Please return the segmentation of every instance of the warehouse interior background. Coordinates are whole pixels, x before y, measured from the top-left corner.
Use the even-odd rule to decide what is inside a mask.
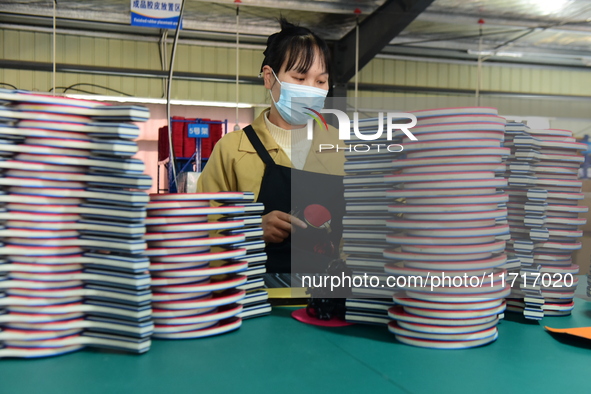
[[[187,0],[175,62],[171,98],[186,105],[173,105],[172,115],[228,120],[230,131],[236,122],[235,106],[239,106],[238,124],[245,127],[269,102],[268,95],[257,77],[267,36],[278,30],[277,19],[281,16],[314,30],[332,45],[335,68],[332,73],[335,96],[353,96],[355,28],[359,26],[359,97],[436,97],[444,106],[477,105],[497,107],[500,114],[516,120],[525,119],[547,127],[570,129],[579,137],[591,133],[591,95],[591,2],[583,0],[333,0],[314,1],[230,0],[207,1]],[[0,3],[0,82],[3,86],[42,92],[52,91],[54,4],[56,21],[55,33],[56,92],[74,95],[101,95],[103,99],[134,100],[144,103],[152,112],[152,120],[144,125],[140,141],[141,158],[150,164],[157,161],[157,129],[166,123],[164,97],[174,31],[130,26],[130,0],[5,0]],[[239,94],[236,98],[236,31],[239,35]],[[157,167],[148,165],[150,175],[156,177]],[[236,8],[240,11],[237,25]]]

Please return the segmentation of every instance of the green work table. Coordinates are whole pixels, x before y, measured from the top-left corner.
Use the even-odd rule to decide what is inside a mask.
[[[272,315],[245,321],[239,330],[220,336],[202,339],[172,341],[154,340],[150,351],[142,356],[93,350],[87,350],[52,358],[27,360],[19,359],[0,359],[0,393],[164,393],[173,392],[226,393],[242,392],[253,393],[360,392],[383,393],[497,393],[501,392],[578,393],[591,391],[591,342],[554,336],[543,330],[544,325],[561,328],[591,325],[591,303],[577,299],[573,316],[560,318],[546,318],[541,322],[530,322],[512,314],[499,324],[499,340],[484,347],[464,350],[434,350],[417,348],[398,343],[385,327],[358,325],[341,328],[323,328],[305,325],[291,318],[289,308],[275,308]]]

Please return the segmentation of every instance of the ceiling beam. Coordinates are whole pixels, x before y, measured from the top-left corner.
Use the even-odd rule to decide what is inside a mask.
[[[354,0],[326,1],[319,0],[313,1],[291,0],[241,0],[240,6],[246,6],[285,10],[303,11],[320,13],[335,14],[345,14],[350,15],[357,7],[365,14],[369,14],[375,10],[382,3],[378,0],[366,1],[362,2]],[[192,0],[194,1],[210,3],[223,4],[234,7],[237,5],[233,0]]]
[[[123,32],[140,31],[150,34],[152,30],[154,35],[159,35],[159,29],[130,26],[130,14],[126,12],[121,12],[63,8],[57,7],[57,20],[59,26],[75,25],[79,23],[92,23],[93,26],[85,29],[115,29]],[[234,20],[234,16],[213,21],[211,16],[199,14],[195,15],[188,14],[183,20],[183,32],[194,30],[201,31],[227,33],[235,34],[236,30],[235,23],[227,23]],[[4,4],[0,1],[0,19],[9,22],[13,15],[24,17],[40,17],[50,21],[52,17],[52,8],[25,4]],[[276,32],[277,28],[273,26],[265,26],[258,23],[250,24],[248,19],[241,24],[241,34],[252,34],[266,37]]]
[[[501,52],[501,56],[489,56],[483,64],[484,65],[525,66],[548,69],[569,69],[572,71],[583,71],[587,72],[591,71],[591,58],[588,60],[584,57],[553,56],[549,54],[543,53],[528,52],[518,53],[521,57],[506,56]],[[472,65],[477,65],[478,54],[470,54],[463,50],[457,50],[441,48],[417,47],[388,47],[375,57],[424,62],[445,63],[454,63]]]
[[[150,78],[164,79],[168,78],[168,71],[152,69],[143,69],[115,67],[57,63],[56,68],[57,72],[97,75]],[[205,73],[187,72],[175,71],[173,79],[178,80],[226,83],[235,83],[236,79],[235,75],[211,74]],[[0,69],[9,69],[52,72],[52,63],[31,61],[0,59]],[[260,85],[261,81],[258,77],[250,76],[240,76],[239,83],[244,84]]]
[[[423,11],[431,4],[434,0],[388,0],[359,24],[359,70],[373,58],[393,39],[401,32]],[[333,65],[334,69],[332,74],[335,85],[340,85],[349,81],[355,74],[355,53],[356,33],[354,28],[333,45]]]
[[[550,63],[549,61],[542,62],[535,59],[519,59],[503,57],[491,57],[481,64],[484,67],[523,68],[530,69],[551,70],[574,71],[587,72],[591,71],[591,67],[586,65],[583,61],[577,62],[560,62],[558,61]],[[477,62],[474,58],[460,57],[455,57],[448,55],[436,56],[431,52],[426,54],[420,53],[412,55],[403,53],[399,54],[385,54],[383,53],[376,55],[376,58],[383,59],[442,64],[455,64],[460,65],[475,66]]]
[[[580,59],[586,57],[591,57],[591,50],[580,48],[573,48],[565,46],[556,48],[552,47],[545,47],[529,45],[516,45],[510,48],[497,50],[494,47],[502,43],[489,41],[483,43],[483,51],[489,50],[499,52],[513,52],[522,54],[523,57],[532,56],[550,58],[562,58],[566,60],[575,59]],[[478,51],[478,41],[472,42],[447,41],[443,40],[432,42],[413,43],[414,40],[406,39],[397,39],[396,44],[384,47],[381,53],[385,54],[390,53],[399,53],[405,51],[423,52],[426,56],[434,51],[453,51],[462,52],[467,55],[469,51]],[[477,58],[477,56],[467,56],[471,58]],[[411,44],[406,44],[407,40]]]
[[[511,18],[507,16],[498,17],[486,16],[482,16],[485,22],[485,26],[504,27],[514,27],[526,29],[529,28],[539,28],[557,32],[582,33],[587,33],[591,32],[591,25],[587,23],[568,22],[556,23],[533,18]],[[458,25],[467,25],[478,26],[479,15],[466,14],[454,12],[430,11],[426,11],[416,18],[420,21],[438,23],[446,23]]]
[[[83,37],[88,37],[112,39],[158,43],[162,40],[160,36],[143,34],[132,34],[93,30],[81,30],[66,28],[57,28],[56,33],[60,35],[69,35]],[[225,40],[221,40],[220,36],[208,35],[204,33],[202,38],[196,34],[192,34],[178,40],[178,44],[224,48],[236,49],[236,44]],[[33,25],[23,25],[2,23],[0,17],[0,29],[46,33],[52,35],[53,29],[48,27]],[[243,41],[240,45],[240,49],[264,50],[266,46],[262,44],[251,44]],[[166,39],[167,44],[173,43],[173,38]]]

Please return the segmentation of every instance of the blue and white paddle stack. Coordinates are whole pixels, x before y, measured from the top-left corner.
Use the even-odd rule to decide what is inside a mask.
[[[0,126],[3,176],[0,180],[5,192],[0,199],[6,205],[0,215],[3,225],[0,269],[4,280],[0,282],[0,288],[4,296],[0,303],[7,313],[0,316],[0,337],[6,347],[0,351],[0,356],[39,357],[70,352],[86,346],[109,348],[141,353],[149,349],[152,330],[148,265],[148,259],[142,255],[147,245],[143,242],[145,210],[149,195],[142,191],[150,187],[151,179],[143,173],[144,163],[131,157],[138,151],[133,139],[138,137],[140,129],[129,121],[146,121],[150,114],[145,108],[106,106],[100,103],[32,94],[27,92],[1,90],[0,98],[7,103],[0,107],[0,118],[6,122]]]
[[[587,211],[587,207],[577,205],[577,201],[583,198],[581,191],[582,184],[578,177],[578,169],[583,160],[580,150],[586,149],[586,144],[577,143],[569,130],[536,130],[519,123],[508,123],[506,132],[507,144],[512,150],[508,175],[509,189],[509,221],[513,240],[510,250],[521,262],[521,271],[514,275],[514,291],[508,303],[508,310],[523,312],[526,318],[540,319],[546,316],[562,316],[569,315],[574,306],[573,299],[579,267],[572,263],[571,253],[582,246],[577,240],[583,233],[576,228],[585,223],[585,219],[578,218],[578,214]]]
[[[389,320],[386,310],[393,305],[391,298],[392,290],[381,286],[384,282],[384,267],[389,261],[383,257],[384,250],[390,246],[386,241],[388,231],[385,226],[387,219],[395,217],[388,210],[387,187],[384,178],[392,173],[392,163],[400,154],[398,145],[401,141],[401,136],[396,136],[393,140],[387,141],[385,132],[382,138],[370,141],[364,140],[353,134],[352,139],[348,142],[351,149],[345,152],[345,166],[344,188],[346,207],[346,214],[343,220],[343,250],[347,257],[346,263],[357,283],[352,284],[352,297],[346,300],[346,320],[350,322],[376,324],[387,324]],[[386,117],[358,120],[358,131],[364,135],[372,135],[388,120]],[[364,274],[371,275],[379,284],[370,284],[360,281]],[[354,121],[350,127],[355,127]]]
[[[254,202],[254,192],[244,192],[242,201],[220,199],[215,202],[216,206],[228,208],[240,206],[243,211],[242,213],[229,213],[220,218],[221,221],[232,222],[242,222],[243,226],[239,228],[226,230],[221,233],[227,235],[244,235],[244,242],[236,244],[223,246],[224,248],[245,249],[247,253],[237,261],[247,263],[247,270],[243,273],[247,278],[246,282],[237,288],[246,291],[245,298],[238,302],[243,305],[243,309],[239,316],[243,319],[258,317],[270,314],[272,305],[268,302],[268,293],[265,289],[265,280],[267,255],[264,251],[265,245],[263,240],[262,217],[264,207],[263,203]]]
[[[526,204],[529,199],[528,195],[531,188],[532,198],[530,205],[538,201],[543,205],[544,199],[535,198],[542,191],[530,187],[521,181],[521,177],[530,175],[538,160],[536,156],[538,147],[530,144],[525,145],[515,144],[514,139],[518,136],[528,136],[529,127],[523,123],[509,121],[506,126],[505,145],[511,148],[511,154],[507,162],[508,166],[506,174],[506,178],[510,181],[507,191],[510,197],[508,204],[508,220],[510,225],[511,239],[507,244],[507,254],[516,258],[521,262],[519,268],[508,270],[508,275],[512,283],[512,291],[507,300],[508,306],[507,310],[522,313],[528,318],[539,319],[543,318],[543,299],[540,289],[535,287],[527,288],[523,279],[527,279],[528,274],[533,275],[538,271],[534,267],[534,245],[530,234],[531,224],[538,228],[543,221],[543,210],[538,209],[526,211]],[[526,225],[526,216],[530,226]]]
[[[182,339],[206,337],[231,331],[240,327],[242,320],[239,316],[243,311],[242,301],[246,291],[238,288],[248,281],[244,274],[248,268],[248,262],[244,260],[247,252],[244,220],[227,220],[221,215],[244,215],[252,195],[238,192],[217,193],[173,194],[153,194],[148,209],[147,228],[148,232],[145,237],[149,246],[147,253],[150,257],[150,270],[152,274],[153,312],[155,326],[154,337],[165,339]],[[229,204],[220,206],[219,200]]]
[[[386,193],[390,199],[389,213],[402,214],[401,218],[387,220],[386,226],[391,232],[386,239],[394,246],[383,253],[385,257],[395,261],[385,266],[385,271],[404,292],[395,293],[394,300],[398,305],[389,310],[390,318],[389,329],[400,342],[416,346],[435,348],[465,348],[484,345],[497,339],[497,323],[505,308],[504,297],[509,294],[509,288],[503,280],[507,258],[504,252],[508,229],[505,204],[508,198],[501,189],[506,186],[504,161],[510,150],[502,147],[506,119],[498,116],[496,108],[471,108],[450,108],[412,112],[418,119],[417,126],[410,130],[419,141],[403,138],[405,158],[394,162],[395,173],[385,178],[391,189]]]
[[[394,306],[394,302],[390,299],[382,298],[347,298],[345,304],[346,310],[345,319],[347,322],[363,324],[381,325],[383,326],[388,324],[391,320],[388,314],[388,310]]]

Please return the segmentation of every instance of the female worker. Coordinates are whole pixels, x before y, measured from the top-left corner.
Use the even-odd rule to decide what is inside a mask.
[[[322,110],[329,87],[329,50],[326,42],[306,28],[295,26],[282,19],[280,32],[271,35],[268,39],[260,74],[269,93],[272,104],[249,126],[239,131],[229,133],[217,143],[205,168],[198,181],[198,192],[239,191],[255,192],[256,200],[265,204],[262,225],[267,256],[267,272],[324,272],[329,261],[339,256],[339,244],[342,233],[342,219],[344,208],[342,179],[344,156],[336,149],[319,149],[320,146],[338,146],[338,133],[331,127],[314,126],[313,139],[308,139],[307,124],[311,114]],[[296,269],[291,269],[292,260]]]

